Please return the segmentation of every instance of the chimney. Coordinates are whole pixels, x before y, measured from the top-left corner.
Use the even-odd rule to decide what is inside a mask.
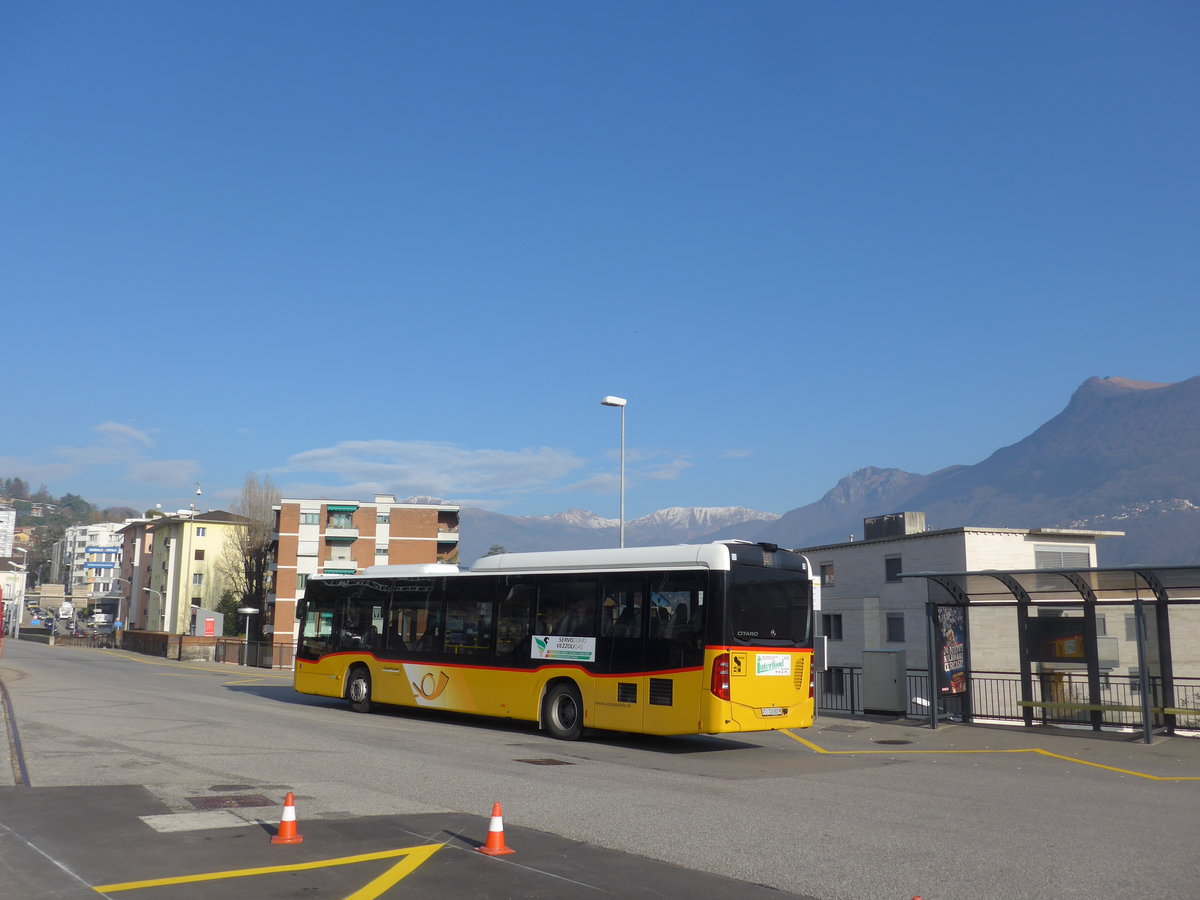
[[[396,502],[394,495],[388,494],[374,494],[374,502],[377,504],[392,504]]]
[[[864,540],[870,540],[897,537],[926,532],[925,517],[924,512],[898,512],[890,514],[864,518]]]

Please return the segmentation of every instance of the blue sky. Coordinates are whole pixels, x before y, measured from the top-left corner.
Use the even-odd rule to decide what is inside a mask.
[[[1198,375],[1200,7],[1193,3],[427,2],[8,2],[0,14],[0,275],[8,375],[0,472],[104,505],[185,506],[199,481],[208,507],[227,506],[248,472],[268,474],[287,496],[433,495],[514,515],[542,515],[577,506],[616,517],[619,413],[598,403],[604,394],[626,396],[627,518],[671,506],[744,506],[781,513],[817,499],[841,477],[867,464],[922,472],[979,461],[1057,414],[1083,379],[1098,374],[1169,383]]]

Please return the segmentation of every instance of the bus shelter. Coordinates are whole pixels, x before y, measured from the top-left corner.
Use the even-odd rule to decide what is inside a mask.
[[[1140,729],[1147,743],[1155,731],[1200,730],[1200,566],[1136,566],[1120,567],[904,573],[901,577],[925,579],[928,589],[927,610],[930,681],[937,702],[930,703],[931,726],[936,727],[940,709],[956,711],[965,721],[1018,719],[1026,725],[1046,724]]]

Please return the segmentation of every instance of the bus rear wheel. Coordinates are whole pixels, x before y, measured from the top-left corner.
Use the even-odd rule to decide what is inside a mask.
[[[351,671],[347,685],[347,697],[351,709],[356,712],[368,714],[371,710],[371,680],[369,671],[365,667],[357,666]]]
[[[543,704],[543,723],[553,737],[564,740],[576,740],[581,736],[583,729],[583,714],[582,701],[578,690],[572,683],[559,683],[550,688],[545,697]]]

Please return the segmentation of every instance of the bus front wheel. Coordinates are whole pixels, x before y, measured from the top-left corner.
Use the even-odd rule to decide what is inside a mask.
[[[352,670],[347,686],[347,697],[351,709],[356,712],[367,713],[371,711],[371,680],[369,672],[366,668],[359,666]]]
[[[582,701],[578,690],[572,683],[559,683],[550,688],[545,697],[543,708],[543,723],[553,737],[564,740],[574,740],[579,738],[583,730],[583,714]]]

